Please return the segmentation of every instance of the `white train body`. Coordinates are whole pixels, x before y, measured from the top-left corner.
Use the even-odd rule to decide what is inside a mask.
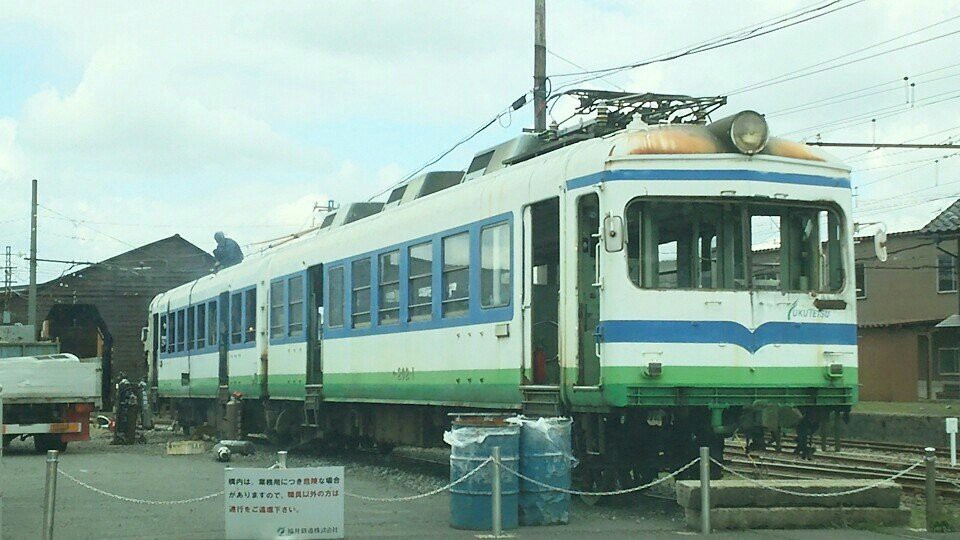
[[[159,396],[183,404],[239,394],[281,411],[285,402],[332,411],[353,404],[379,439],[397,439],[389,406],[428,406],[441,410],[480,409],[519,410],[537,394],[552,394],[559,409],[569,414],[642,416],[648,426],[676,410],[694,408],[715,434],[750,425],[746,412],[760,404],[806,412],[844,410],[857,400],[856,312],[849,169],[827,156],[793,143],[772,139],[763,154],[732,153],[702,126],[652,126],[589,139],[510,165],[481,167],[489,157],[479,155],[461,183],[415,199],[408,192],[381,211],[349,223],[337,215],[332,225],[248,258],[244,262],[157,296],[151,305],[149,350]],[[192,332],[175,329],[180,316],[199,323]],[[214,308],[219,316],[200,323],[199,304],[208,318]]]

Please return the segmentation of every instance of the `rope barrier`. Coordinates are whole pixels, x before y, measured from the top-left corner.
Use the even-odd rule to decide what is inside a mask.
[[[58,468],[58,473],[66,477],[75,483],[85,488],[107,497],[127,502],[139,504],[152,505],[178,505],[199,502],[215,498],[223,495],[225,491],[221,491],[198,497],[180,500],[168,501],[160,501],[140,499],[122,496],[110,493],[90,485],[82,481]]]
[[[698,457],[675,471],[670,473],[666,476],[657,479],[646,484],[630,488],[620,490],[600,492],[588,492],[556,487],[530,478],[502,464],[499,465],[506,471],[516,476],[521,479],[547,489],[572,495],[591,496],[611,496],[627,494],[649,488],[675,477],[699,462],[700,458]]]
[[[383,498],[371,497],[345,492],[346,496],[362,500],[374,502],[402,502],[415,500],[431,496],[447,490],[465,481],[479,471],[488,464],[494,461],[492,457],[486,459],[476,467],[457,480],[446,485],[426,493],[412,496],[391,498]]]
[[[840,492],[820,493],[807,493],[797,492],[780,488],[770,485],[749,477],[723,464],[715,459],[711,458],[711,462],[719,466],[722,470],[765,489],[794,496],[818,498],[844,496],[871,490],[887,482],[893,481],[903,476],[924,464],[922,460],[917,462],[905,469],[896,473],[890,477],[862,487]]]

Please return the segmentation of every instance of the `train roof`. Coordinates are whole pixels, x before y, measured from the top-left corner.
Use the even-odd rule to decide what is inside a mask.
[[[691,159],[738,155],[742,158],[803,163],[831,169],[843,174],[849,173],[849,167],[825,151],[792,141],[764,136],[765,144],[753,155],[745,156],[714,127],[718,124],[736,122],[737,115],[709,124],[696,114],[683,117],[679,123],[649,123],[663,120],[663,114],[635,112],[632,116],[613,114],[595,99],[583,108],[599,113],[596,118],[563,131],[555,127],[540,134],[526,133],[476,154],[465,171],[435,171],[422,174],[395,187],[384,202],[353,203],[331,211],[317,227],[284,237],[260,251],[249,254],[240,264],[200,278],[159,295],[151,302],[151,308],[165,298],[182,298],[182,292],[189,297],[208,298],[257,283],[268,269],[271,276],[282,276],[305,269],[313,249],[308,241],[319,236],[347,234],[357,223],[370,221],[403,209],[412,211],[422,199],[432,199],[442,192],[447,197],[472,184],[515,172],[548,169],[567,178],[582,176],[602,171],[610,159],[674,158]],[[667,96],[673,101],[684,96]]]

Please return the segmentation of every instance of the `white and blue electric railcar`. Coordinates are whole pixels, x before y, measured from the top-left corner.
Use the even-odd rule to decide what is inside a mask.
[[[229,394],[242,394],[245,428],[283,437],[322,438],[380,444],[437,445],[450,411],[493,410],[572,415],[586,483],[624,486],[691,459],[698,446],[708,445],[720,457],[724,438],[739,430],[759,446],[786,429],[797,429],[800,452],[809,453],[812,433],[830,413],[845,414],[857,398],[856,311],[849,169],[830,156],[800,144],[769,137],[763,116],[747,111],[714,123],[650,124],[604,116],[569,133],[528,134],[477,155],[466,172],[429,173],[395,189],[387,202],[348,205],[329,215],[319,229],[156,297],[151,304],[147,348],[153,386],[185,426],[221,421]]]

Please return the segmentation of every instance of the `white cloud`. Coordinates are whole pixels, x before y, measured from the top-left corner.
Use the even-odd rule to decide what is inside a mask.
[[[289,2],[126,4],[113,2],[5,3],[0,24],[37,27],[55,38],[48,44],[78,80],[49,82],[17,107],[14,117],[0,119],[0,190],[0,221],[25,215],[31,177],[41,178],[41,200],[51,208],[86,222],[84,227],[46,213],[44,249],[61,257],[103,258],[125,248],[90,227],[135,244],[178,232],[208,248],[212,232],[222,228],[243,243],[280,234],[308,220],[314,202],[358,200],[383,189],[506,106],[531,86],[532,2],[503,1],[466,4],[443,2]],[[818,62],[946,18],[953,7],[937,1],[865,3],[797,27],[731,47],[582,84],[589,87],[714,95]],[[695,0],[651,3],[564,0],[548,3],[548,48],[590,70],[644,59],[808,5],[809,1],[707,3]],[[944,40],[819,75],[732,97],[722,115],[746,108],[771,111],[949,65],[955,40]],[[859,193],[865,208],[882,209],[918,189],[917,206],[896,210],[911,217],[929,211],[925,200],[957,193],[960,158],[942,162],[937,181],[932,166],[869,186]],[[900,90],[770,120],[775,132],[813,137],[819,124],[900,102]],[[950,127],[960,108],[951,101],[877,120],[877,140],[900,141]],[[493,127],[434,168],[462,168],[472,153],[530,125],[530,106],[512,115],[509,129]],[[911,166],[876,168],[932,155],[884,151],[855,162],[858,183],[906,170]],[[869,122],[823,134],[831,140],[873,138]],[[920,77],[916,91],[920,98],[953,89],[957,79],[924,82]],[[22,222],[0,233],[0,241],[25,247]],[[548,74],[577,71],[553,56],[548,56]],[[552,115],[560,121],[573,110],[570,102],[559,102]],[[860,151],[838,151],[842,157],[856,156]],[[944,25],[927,36],[956,27]]]

